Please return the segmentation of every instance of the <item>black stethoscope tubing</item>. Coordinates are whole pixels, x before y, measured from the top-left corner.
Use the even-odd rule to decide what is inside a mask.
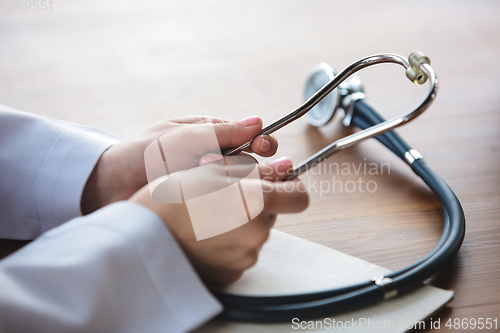
[[[444,221],[442,234],[437,244],[431,252],[423,258],[406,267],[383,276],[390,281],[388,285],[379,285],[370,281],[346,287],[320,292],[281,296],[246,296],[232,295],[219,292],[214,293],[225,308],[220,318],[234,321],[255,322],[288,322],[294,318],[299,318],[303,320],[335,315],[378,303],[387,298],[388,292],[396,290],[398,295],[406,293],[421,285],[428,278],[437,272],[444,264],[455,256],[462,244],[465,233],[465,219],[463,210],[457,197],[446,183],[427,164],[422,158],[417,158],[411,164],[412,169],[427,185],[439,199],[443,207]],[[385,120],[364,100],[360,98],[355,105],[351,123],[362,129],[381,123]],[[380,142],[405,161],[405,155],[411,148],[394,130],[376,137]]]

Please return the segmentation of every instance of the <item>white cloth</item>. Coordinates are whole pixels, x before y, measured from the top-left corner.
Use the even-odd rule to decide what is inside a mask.
[[[128,202],[115,203],[81,218],[80,199],[85,184],[101,154],[119,139],[99,130],[15,111],[0,106],[0,238],[21,239],[37,239],[0,262],[0,332],[186,332],[200,325],[221,311],[221,306],[204,286],[173,237],[158,216],[144,207]]]

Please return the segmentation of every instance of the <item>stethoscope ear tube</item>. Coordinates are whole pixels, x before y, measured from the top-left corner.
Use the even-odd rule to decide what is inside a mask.
[[[405,293],[420,285],[423,281],[431,276],[456,255],[462,244],[465,234],[465,217],[462,206],[455,194],[442,178],[433,171],[423,159],[418,159],[412,164],[412,168],[417,175],[420,176],[438,198],[442,204],[445,214],[447,214],[450,221],[449,235],[438,250],[429,258],[414,268],[398,276],[393,278],[394,283],[396,284],[400,293]]]
[[[220,317],[228,320],[250,322],[289,322],[294,318],[305,320],[334,315],[375,304],[385,299],[408,292],[419,286],[428,278],[437,272],[447,262],[454,257],[460,248],[465,234],[465,216],[459,200],[450,188],[427,164],[395,131],[390,131],[377,137],[378,140],[411,166],[414,172],[421,177],[441,202],[443,208],[444,218],[443,233],[436,246],[428,255],[416,262],[402,269],[393,272],[375,281],[370,281],[349,287],[315,293],[274,297],[251,297],[225,294],[219,292],[215,294],[224,306],[224,310]],[[363,129],[385,121],[365,100],[361,99],[354,102],[351,124]]]
[[[428,165],[422,157],[410,164],[413,170],[429,187],[438,198],[443,206],[444,222],[442,235],[435,248],[428,255],[412,265],[420,268],[411,270],[406,267],[403,275],[403,271],[394,272],[388,275],[393,278],[393,283],[402,285],[398,289],[399,293],[411,290],[411,285],[418,285],[429,276],[422,278],[426,271],[434,269],[436,271],[440,268],[457,253],[463,241],[465,233],[465,218],[462,206],[455,194],[439,175],[436,174]],[[374,123],[383,121],[383,119],[366,100],[360,100],[355,102],[356,115],[353,119],[353,124],[363,129],[373,125]],[[392,131],[376,138],[403,160],[405,160],[405,156],[411,149],[409,145],[394,131]],[[432,265],[437,266],[432,269]]]
[[[349,65],[336,75],[332,72],[328,77],[328,81],[299,107],[263,128],[257,136],[270,134],[309,113],[314,112],[313,108],[319,103],[332,94],[337,87],[344,91],[347,95],[340,98],[344,100],[354,96],[356,91],[362,94],[362,83],[354,83],[352,75],[364,68],[383,63],[393,63],[403,66],[406,70],[407,77],[417,85],[422,84],[428,80],[430,81],[430,89],[426,97],[417,107],[394,118],[377,124],[359,132],[338,140],[312,156],[294,170],[294,174],[289,176],[292,178],[307,170],[310,166],[328,157],[336,152],[368,139],[381,135],[409,122],[424,112],[432,103],[436,96],[438,89],[438,80],[430,64],[430,59],[416,50],[407,59],[397,54],[380,54],[363,58]],[[236,147],[227,149],[222,152],[226,156],[236,154],[250,147],[251,141]],[[317,119],[319,123],[313,121],[313,125],[319,125],[330,119],[333,113],[324,119]],[[352,112],[347,112],[346,118],[352,119]],[[340,85],[350,85],[352,89],[345,89]],[[338,105],[344,104],[340,99]],[[341,92],[337,90],[337,97]]]

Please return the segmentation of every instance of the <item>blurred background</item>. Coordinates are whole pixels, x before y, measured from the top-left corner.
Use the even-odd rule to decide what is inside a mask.
[[[448,118],[447,110],[457,111],[447,123],[466,113],[472,113],[481,101],[488,100],[491,108],[498,102],[499,70],[500,4],[496,1],[419,1],[418,6],[413,2],[387,1],[176,1],[52,0],[52,11],[11,11],[0,9],[0,102],[15,108],[99,127],[122,136],[129,136],[162,119],[190,114],[208,114],[232,119],[251,114],[260,114],[266,123],[296,107],[301,101],[303,85],[307,71],[318,62],[326,62],[339,70],[358,58],[386,51],[406,55],[418,49],[428,55],[441,81],[441,90],[433,110],[410,128],[421,125],[424,119]],[[388,65],[369,69],[361,74],[370,97],[381,110],[398,112],[403,108],[415,104],[423,93],[407,82],[397,66]]]
[[[195,1],[51,0],[46,10],[9,9],[10,1],[0,0],[0,103],[17,109],[100,128],[123,137],[128,137],[163,119],[195,114],[211,115],[234,120],[258,113],[266,124],[295,109],[302,101],[302,92],[308,70],[319,62],[325,62],[340,70],[359,58],[378,53],[395,53],[407,56],[416,49],[428,55],[440,81],[440,91],[432,107],[412,123],[398,130],[427,160],[455,191],[463,203],[468,223],[467,238],[457,259],[430,283],[454,290],[453,315],[469,316],[500,312],[500,289],[495,282],[500,271],[499,190],[500,142],[500,2],[496,1],[321,1]],[[376,193],[332,193],[321,196],[313,189],[311,207],[305,213],[279,217],[276,228],[393,269],[422,256],[433,246],[441,231],[442,213],[439,204],[405,164],[400,162],[373,139],[332,158],[338,163],[391,162],[391,175],[365,177],[378,182]],[[369,68],[360,73],[370,99],[387,118],[398,115],[417,104],[427,92],[427,86],[417,87],[407,80],[401,67],[388,64]],[[334,122],[318,130],[312,128],[302,119],[276,133],[281,145],[277,156],[288,155],[298,162],[337,138],[353,131],[341,127],[338,116]],[[347,175],[345,179],[357,179],[356,175]]]

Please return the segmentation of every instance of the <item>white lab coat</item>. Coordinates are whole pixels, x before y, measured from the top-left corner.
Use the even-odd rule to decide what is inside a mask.
[[[80,199],[85,184],[102,152],[119,139],[96,129],[15,111],[0,105],[0,238],[35,240],[20,250],[0,261],[0,332],[162,332],[167,333],[186,332],[200,325],[221,311],[221,306],[202,283],[174,238],[156,214],[142,206],[128,202],[115,203],[81,218]]]

